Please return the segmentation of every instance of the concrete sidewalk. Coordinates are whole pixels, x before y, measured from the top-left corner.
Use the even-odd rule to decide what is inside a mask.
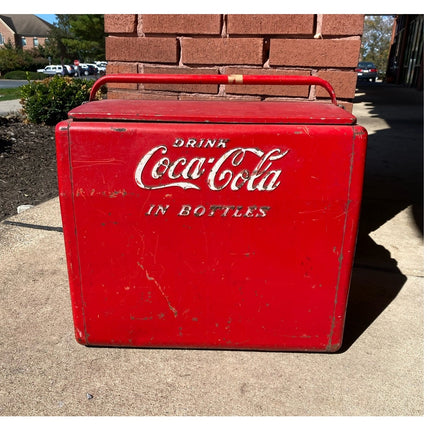
[[[1,98],[0,100],[0,115],[7,115],[7,114],[19,111],[22,109],[22,105],[21,105],[19,100],[15,100],[1,101]]]
[[[228,351],[90,348],[79,345],[74,338],[58,198],[48,201],[0,223],[0,342],[2,347],[0,383],[0,416],[41,415],[138,415],[316,416],[343,415],[362,416],[419,416],[424,413],[423,374],[423,236],[422,232],[423,94],[414,90],[379,84],[359,87],[354,113],[369,132],[369,145],[360,233],[348,307],[344,346],[339,354]]]

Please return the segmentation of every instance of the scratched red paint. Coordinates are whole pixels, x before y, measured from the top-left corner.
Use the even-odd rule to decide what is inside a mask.
[[[337,106],[334,95],[331,103],[308,102],[136,101],[107,100],[88,103],[70,111],[69,120],[59,123],[56,131],[60,196],[76,337],[80,343],[91,345],[317,351],[334,351],[341,345],[359,215],[367,134],[352,115]]]

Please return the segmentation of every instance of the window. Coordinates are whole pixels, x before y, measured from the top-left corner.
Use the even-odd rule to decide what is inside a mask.
[[[39,38],[35,37],[33,39],[33,46],[36,47],[39,45],[38,39]]]
[[[26,39],[23,35],[21,39],[22,43],[22,46],[26,46],[27,44]]]
[[[2,33],[0,33],[0,45],[4,45],[4,39]]]

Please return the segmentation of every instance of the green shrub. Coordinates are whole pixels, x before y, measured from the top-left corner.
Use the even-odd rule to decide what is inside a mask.
[[[29,122],[39,124],[54,125],[62,120],[67,119],[67,115],[70,110],[78,106],[89,99],[89,94],[94,81],[88,80],[55,76],[38,82],[30,82],[21,88],[21,103],[23,106],[23,111]]]
[[[46,76],[42,73],[34,72],[30,72],[22,70],[16,70],[6,73],[4,76],[5,79],[22,80],[30,79],[31,80],[37,80],[44,79]]]

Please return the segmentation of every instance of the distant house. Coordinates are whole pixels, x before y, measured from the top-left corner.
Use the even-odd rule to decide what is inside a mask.
[[[39,46],[44,46],[49,34],[52,25],[35,15],[27,14],[13,14],[11,15],[0,15],[0,49],[9,42],[13,46],[27,50],[35,48]]]

